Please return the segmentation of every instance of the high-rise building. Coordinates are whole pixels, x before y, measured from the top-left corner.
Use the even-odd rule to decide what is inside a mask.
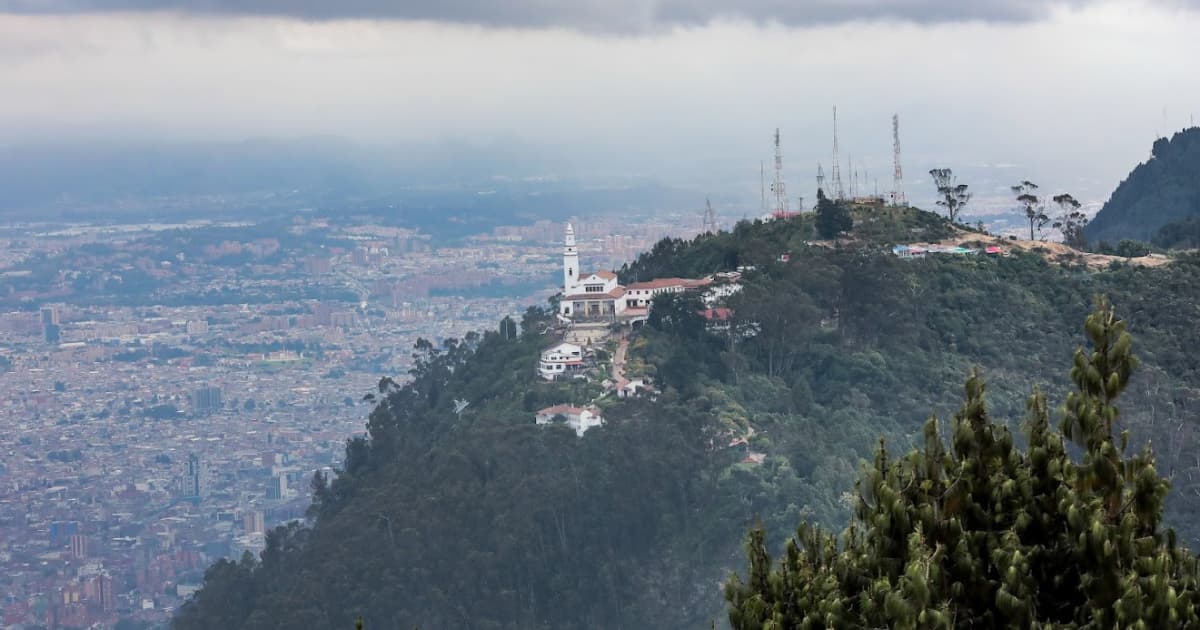
[[[248,510],[243,515],[243,528],[248,533],[266,533],[265,520],[265,514],[260,510]]]
[[[192,406],[194,414],[206,414],[221,410],[223,405],[221,388],[213,386],[204,386],[193,391],[191,397]]]
[[[84,535],[78,534],[72,534],[69,539],[69,546],[72,557],[77,560],[86,558],[88,551],[87,539]]]
[[[48,325],[58,326],[60,323],[60,317],[57,307],[53,306],[44,306],[40,308],[41,318],[41,322],[43,326]]]
[[[43,335],[45,343],[58,343],[61,337],[61,329],[59,325],[55,324],[43,324]]]
[[[209,477],[207,464],[196,453],[190,453],[186,459],[183,483],[183,496],[187,498],[202,499],[209,494]]]
[[[80,525],[78,521],[52,521],[49,526],[49,542],[51,546],[57,548],[68,543],[71,537],[79,533],[80,529]]]
[[[104,612],[115,610],[116,606],[116,601],[114,583],[113,579],[105,570],[97,577],[99,589],[98,598],[101,608]]]
[[[288,486],[286,474],[280,473],[276,473],[267,484],[266,498],[273,500],[281,500],[287,497],[288,491]]]

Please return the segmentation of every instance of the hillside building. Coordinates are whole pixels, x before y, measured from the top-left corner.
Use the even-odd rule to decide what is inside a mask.
[[[573,227],[569,222],[565,229],[562,296],[559,305],[559,316],[574,321],[634,321],[645,318],[653,298],[662,294],[707,289],[714,281],[714,277],[698,279],[674,278],[659,278],[626,286],[619,284],[617,276],[610,271],[581,272],[577,244]]]
[[[538,425],[545,425],[557,422],[563,422],[575,431],[580,438],[588,429],[603,425],[603,419],[598,409],[594,407],[581,408],[563,404],[540,409],[535,416],[535,420]]]
[[[586,366],[583,348],[579,345],[567,342],[563,342],[543,351],[539,360],[538,372],[542,379],[551,381],[567,377],[582,370]]]

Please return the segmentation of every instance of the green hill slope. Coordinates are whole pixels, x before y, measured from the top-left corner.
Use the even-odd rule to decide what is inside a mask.
[[[1163,227],[1169,224],[1200,216],[1200,127],[1192,127],[1177,133],[1170,139],[1162,138],[1154,143],[1151,158],[1135,168],[1113,193],[1109,200],[1085,229],[1085,235],[1090,243],[1105,241],[1113,244],[1125,239],[1149,241],[1156,236]]]
[[[1137,337],[1143,365],[1125,400],[1137,413],[1120,419],[1136,442],[1154,439],[1161,468],[1176,478],[1166,518],[1195,549],[1200,533],[1200,475],[1195,417],[1200,405],[1200,330],[1194,324],[1200,297],[1200,257],[1182,256],[1160,269],[1116,265],[1105,271],[1054,265],[1031,253],[1008,257],[950,256],[905,261],[890,255],[890,243],[932,239],[950,230],[938,217],[916,210],[857,210],[852,240],[811,245],[812,218],[740,224],[730,233],[665,241],[620,271],[624,279],[699,275],[749,265],[727,329],[706,327],[690,298],[660,299],[648,326],[632,336],[629,367],[652,376],[663,391],[654,401],[601,399],[607,424],[578,438],[565,427],[533,425],[533,410],[559,402],[585,403],[597,393],[595,383],[545,384],[534,376],[537,353],[555,340],[547,311],[527,311],[519,337],[494,331],[437,349],[421,343],[413,382],[401,388],[385,383],[368,424],[370,439],[348,442],[345,470],[331,485],[318,481],[311,525],[273,531],[261,559],[219,563],[210,569],[204,588],[179,612],[174,628],[342,628],[362,614],[368,628],[696,628],[723,617],[721,582],[742,564],[741,543],[748,527],[762,522],[775,549],[802,519],[840,529],[848,521],[858,467],[870,458],[881,434],[900,452],[920,441],[923,421],[932,413],[949,416],[967,370],[978,365],[989,381],[992,416],[999,422],[1023,418],[1029,382],[1041,382],[1054,401],[1069,385],[1062,369],[1079,341],[1078,327],[1098,293],[1108,294]],[[459,418],[452,409],[455,398],[472,402]]]

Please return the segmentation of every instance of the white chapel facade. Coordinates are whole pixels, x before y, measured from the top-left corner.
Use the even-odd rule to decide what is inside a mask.
[[[674,293],[704,288],[712,282],[711,278],[697,280],[678,278],[661,278],[625,286],[618,283],[617,275],[610,271],[580,272],[579,255],[573,226],[568,222],[565,229],[563,260],[563,288],[559,306],[559,315],[572,320],[636,320],[646,316],[653,298],[661,293]]]

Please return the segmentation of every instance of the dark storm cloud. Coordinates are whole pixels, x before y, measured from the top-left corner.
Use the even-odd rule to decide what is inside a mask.
[[[680,25],[702,25],[720,18],[744,19],[759,22],[776,22],[791,26],[832,24],[858,20],[877,21],[894,20],[924,23],[973,21],[1020,22],[1035,20],[1045,15],[1056,3],[1039,0],[572,0],[131,0],[0,0],[0,12],[35,14],[58,14],[124,11],[168,11],[206,15],[244,15],[279,16],[313,20],[349,18],[423,20],[500,27],[564,27],[591,31],[636,32]],[[1064,4],[1073,6],[1087,4],[1093,0],[1067,0]],[[1187,4],[1198,0],[1163,0]]]

